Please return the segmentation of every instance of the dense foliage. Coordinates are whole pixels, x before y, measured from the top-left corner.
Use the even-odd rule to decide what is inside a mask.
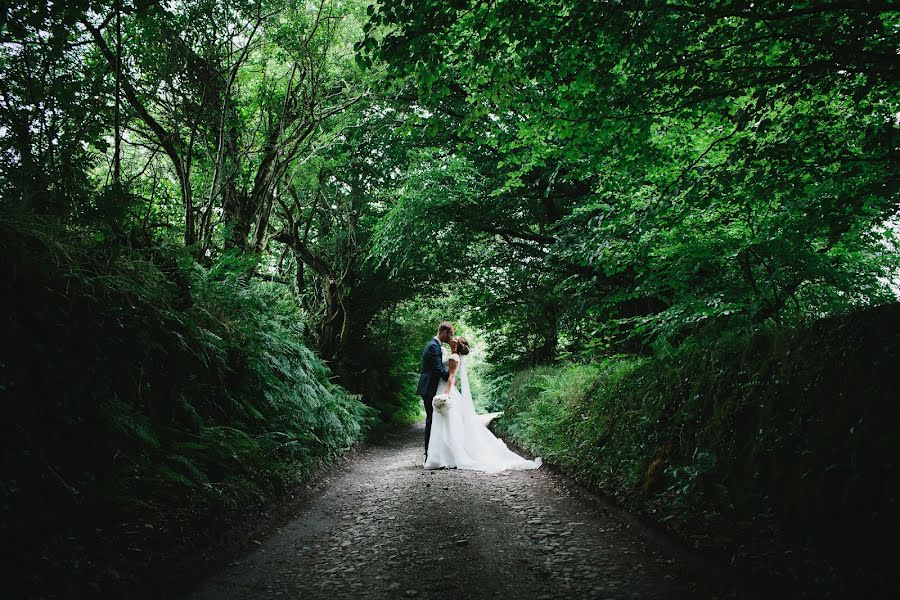
[[[727,335],[714,342],[689,344],[667,357],[610,359],[602,364],[543,367],[521,373],[512,383],[500,428],[524,447],[672,529],[707,550],[763,575],[788,571],[795,579],[794,584],[817,596],[888,589],[889,554],[900,529],[895,503],[898,496],[896,424],[900,411],[892,399],[900,366],[900,339],[883,333],[900,329],[900,305],[891,305],[844,317],[830,318],[790,334],[775,329]]]
[[[93,215],[105,228],[139,239],[180,239],[205,266],[227,251],[256,257],[249,271],[289,286],[308,316],[310,342],[351,381],[362,376],[359,344],[381,311],[440,286],[467,300],[470,324],[492,331],[494,356],[512,356],[506,368],[548,362],[565,353],[645,352],[649,343],[675,344],[706,324],[794,323],[895,298],[886,282],[896,277],[897,151],[896,12],[879,2],[824,4],[729,0],[686,4],[541,0],[517,2],[339,2],[311,5],[290,0],[240,0],[224,9],[213,3],[103,2],[12,6],[2,14],[6,42],[0,51],[4,87],[0,105],[0,181],[5,203],[80,221]]]
[[[66,595],[90,593],[89,584],[120,584],[154,554],[170,556],[198,530],[184,519],[221,524],[271,500],[318,465],[357,442],[371,423],[375,412],[329,380],[329,370],[301,341],[302,314],[281,286],[244,279],[244,267],[218,263],[208,271],[194,266],[181,250],[161,246],[139,252],[95,242],[36,223],[2,221],[3,344],[0,359],[6,416],[0,426],[4,475],[0,496],[3,538],[10,544],[4,571],[8,593],[19,585],[37,584],[46,592],[54,579]],[[142,554],[105,555],[126,542]],[[81,580],[71,581],[70,569],[83,572]]]
[[[384,244],[398,270],[420,269],[423,230],[452,244],[440,231],[450,225],[464,233],[470,297],[482,324],[494,331],[530,329],[524,362],[551,360],[556,351],[609,346],[631,332],[644,340],[677,341],[706,321],[793,322],[893,298],[880,279],[896,274],[897,152],[897,70],[898,14],[882,3],[748,2],[737,0],[690,3],[575,0],[419,2],[388,0],[379,4],[363,48],[369,60],[384,60],[391,72],[417,86],[421,102],[434,114],[426,122],[440,137],[451,123],[460,138],[418,157],[389,219]]]
[[[1,451],[17,475],[2,482],[5,512],[55,513],[40,532],[57,541],[74,510],[131,517],[175,499],[212,513],[260,499],[292,473],[340,451],[359,438],[374,413],[384,422],[410,422],[422,409],[413,387],[421,348],[441,319],[450,318],[477,343],[472,382],[482,409],[501,409],[515,380],[513,402],[545,397],[541,386],[572,385],[588,427],[613,418],[631,433],[597,462],[615,473],[608,486],[633,490],[672,424],[655,424],[654,391],[668,387],[682,367],[720,352],[728,378],[689,378],[697,398],[670,397],[681,424],[698,423],[678,448],[683,474],[712,459],[736,506],[763,486],[736,489],[729,446],[703,435],[726,435],[721,419],[744,406],[747,381],[765,382],[781,442],[743,428],[755,472],[804,425],[837,412],[842,427],[864,416],[862,404],[840,405],[823,386],[797,391],[784,368],[821,373],[826,363],[775,365],[754,343],[796,344],[813,323],[896,301],[900,287],[897,52],[900,15],[888,2],[484,0],[236,0],[7,2],[0,7],[0,223],[7,333],[0,363],[0,391],[12,400]],[[511,431],[561,463],[579,469],[557,427],[572,415],[557,395],[547,422],[540,402],[510,406]],[[842,462],[812,455],[811,470]],[[724,395],[722,411],[710,409],[714,389]],[[583,456],[596,461],[599,447],[588,441]]]

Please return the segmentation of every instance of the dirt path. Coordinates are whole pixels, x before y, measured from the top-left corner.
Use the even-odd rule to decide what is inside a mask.
[[[680,559],[670,557],[630,532],[630,527],[604,511],[573,498],[545,470],[492,475],[456,470],[424,471],[421,467],[421,426],[389,437],[360,456],[295,518],[268,539],[260,540],[255,550],[229,565],[186,596],[195,599],[258,598],[469,598],[650,598],[741,597],[730,591],[711,592],[709,585],[688,575]]]

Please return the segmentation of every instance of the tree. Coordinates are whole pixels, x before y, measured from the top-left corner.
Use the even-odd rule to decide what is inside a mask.
[[[75,40],[78,20],[83,17],[85,7],[80,3],[47,3],[40,5],[12,4],[3,9],[0,24],[0,146],[0,185],[4,205],[45,214],[68,215],[89,209],[82,200],[93,182],[82,176],[91,164],[92,149],[106,149],[107,143],[105,135],[107,104],[104,97],[108,90],[105,71],[96,71]]]
[[[580,2],[530,2],[527,11],[514,2],[384,2],[375,7],[367,39],[358,44],[366,62],[386,61],[395,77],[412,77],[417,84],[419,101],[432,112],[455,106],[467,142],[451,150],[477,163],[486,191],[474,211],[501,235],[508,229],[543,239],[555,297],[568,299],[557,320],[565,325],[563,344],[621,329],[674,340],[706,322],[725,320],[795,320],[894,297],[882,283],[897,267],[896,252],[884,244],[885,224],[897,213],[896,160],[896,67],[890,59],[896,40],[896,15],[883,3],[804,4],[724,2],[711,4]],[[540,190],[549,205],[543,214],[527,208]],[[515,198],[510,213],[494,213],[504,198]],[[496,173],[481,166],[488,147]],[[521,284],[510,296],[524,297],[528,289]]]

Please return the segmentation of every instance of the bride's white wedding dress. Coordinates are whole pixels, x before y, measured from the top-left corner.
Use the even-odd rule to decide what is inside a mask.
[[[542,465],[541,459],[527,460],[508,449],[504,442],[489,431],[475,411],[464,362],[458,354],[452,354],[450,358],[459,362],[457,373],[461,384],[461,392],[452,387],[448,407],[444,414],[435,409],[433,413],[428,452],[425,469],[454,468],[493,472],[508,470],[536,469]],[[441,380],[438,389],[438,394],[443,394],[447,386],[447,380]]]

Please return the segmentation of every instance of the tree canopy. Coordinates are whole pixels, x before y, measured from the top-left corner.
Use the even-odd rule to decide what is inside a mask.
[[[893,298],[883,281],[896,273],[897,151],[897,14],[882,3],[716,3],[538,1],[534,2],[385,2],[375,8],[366,39],[358,44],[365,64],[387,64],[388,72],[415,85],[434,132],[446,132],[448,120],[458,137],[430,155],[432,176],[422,167],[387,221],[396,265],[421,262],[413,237],[451,223],[464,232],[472,271],[483,273],[469,292],[492,331],[515,314],[538,327],[550,322],[545,351],[554,346],[557,333],[580,346],[599,335],[633,331],[650,338],[681,336],[701,323],[736,319],[793,321]],[[466,202],[452,186],[465,186]],[[503,275],[492,275],[492,269],[503,264]]]
[[[291,0],[177,3],[109,1],[10,5],[3,14],[0,183],[5,207],[37,211],[133,244],[178,239],[206,267],[229,257],[252,257],[245,274],[287,284],[311,319],[308,331],[324,356],[353,362],[351,337],[363,335],[377,314],[405,299],[452,292],[471,324],[491,331],[498,353],[517,355],[518,364],[549,362],[570,352],[648,351],[651,343],[675,343],[704,327],[740,323],[793,322],[892,299],[897,267],[897,13],[883,2],[719,2],[470,1],[298,2]]]

